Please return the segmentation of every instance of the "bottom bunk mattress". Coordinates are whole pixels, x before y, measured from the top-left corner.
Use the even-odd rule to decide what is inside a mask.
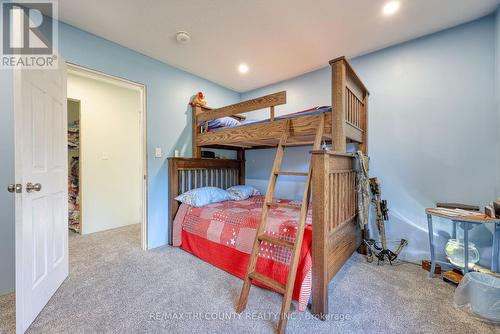
[[[253,196],[246,200],[238,201],[228,201],[210,204],[199,208],[183,204],[180,207],[173,223],[173,244],[211,264],[243,279],[245,275],[257,228],[261,218],[261,213],[264,196]],[[309,212],[305,229],[293,294],[293,299],[298,301],[298,311],[304,311],[307,306],[311,292],[312,274],[312,260],[311,255],[312,237],[311,212]],[[257,264],[257,272],[264,274],[285,285],[286,283],[292,250],[262,241]],[[301,203],[282,199],[275,201],[290,204],[295,207],[280,208],[272,207],[269,212],[265,233],[283,240],[294,241],[296,232]],[[256,286],[267,287],[257,282]]]

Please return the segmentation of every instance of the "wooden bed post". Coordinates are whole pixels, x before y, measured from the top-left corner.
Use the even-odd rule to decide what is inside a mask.
[[[201,147],[197,146],[197,142],[198,134],[199,134],[201,130],[201,126],[199,125],[198,116],[200,114],[203,112],[202,108],[199,106],[192,106],[192,157],[195,158],[201,158]]]
[[[341,57],[330,61],[332,76],[332,142],[334,151],[339,152],[346,152],[346,146],[345,101],[346,73],[346,61],[344,57]]]
[[[362,108],[361,115],[361,127],[363,130],[362,138],[362,142],[359,146],[359,148],[366,156],[368,153],[368,107],[369,93],[367,92],[366,91],[363,99],[363,103],[364,107]]]
[[[328,313],[328,285],[329,281],[328,272],[328,249],[327,238],[329,218],[329,184],[328,180],[329,164],[329,155],[324,151],[314,151],[311,158],[312,168],[312,203],[314,203],[314,207],[312,211],[313,216],[312,218],[314,227],[312,231],[312,264],[313,262],[312,271],[312,314],[316,315],[322,318]]]
[[[168,223],[169,229],[168,242],[169,246],[173,244],[173,236],[172,231],[173,221],[178,210],[179,206],[179,202],[174,199],[179,193],[179,181],[177,167],[177,163],[178,159],[174,158],[168,158],[168,199],[169,197],[168,206],[168,217],[169,221]]]

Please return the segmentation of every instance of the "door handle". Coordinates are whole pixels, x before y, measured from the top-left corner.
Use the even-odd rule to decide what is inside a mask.
[[[29,182],[26,185],[26,190],[29,194],[30,193],[34,191],[38,192],[42,189],[42,185],[39,183],[31,184],[33,183]]]
[[[20,184],[9,184],[7,188],[8,192],[13,193],[21,193],[22,191],[22,185]]]

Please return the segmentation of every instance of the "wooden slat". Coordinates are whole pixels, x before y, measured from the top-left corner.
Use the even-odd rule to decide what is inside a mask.
[[[313,140],[309,140],[311,141],[296,141],[288,143],[285,145],[286,147],[303,146],[309,146],[313,144]]]
[[[328,207],[330,208],[329,213],[329,215],[324,215],[328,217],[325,223],[327,226],[326,231],[329,232],[333,227],[334,218],[336,207],[335,208],[334,196],[331,195],[327,197],[327,201],[329,202]],[[328,182],[329,184],[328,189],[330,189],[333,195],[334,187],[334,177],[336,177],[332,174],[328,174]]]
[[[358,111],[358,101],[356,100],[354,100],[354,104],[355,114],[354,123],[357,127],[359,118]]]
[[[359,148],[364,154],[368,155],[368,141],[367,143],[368,135],[368,95],[365,95],[364,99],[363,100],[363,107],[361,113],[361,117],[360,128],[364,131],[362,132],[361,145],[360,143]]]
[[[269,201],[265,203],[267,204],[265,205],[270,206],[285,208],[295,209],[299,209],[299,207],[298,206],[285,203],[281,203]]]
[[[260,273],[256,272],[253,272],[248,275],[250,279],[255,280],[281,293],[285,293],[285,286],[282,284]]]
[[[354,172],[351,173],[353,181],[352,200],[352,211],[353,215],[356,215],[357,213],[357,183],[356,172],[352,171]]]
[[[254,145],[247,143],[235,143],[225,142],[224,145],[229,147],[226,148],[228,149],[241,148],[252,148]],[[272,146],[276,146],[274,145],[269,145]],[[204,146],[206,147],[205,144]],[[212,131],[211,133],[213,133]],[[222,149],[224,149],[223,147]]]
[[[280,92],[264,96],[227,106],[202,113],[197,116],[199,121],[211,120],[217,118],[239,114],[253,111],[270,107],[285,104],[286,102],[286,91],[282,91]]]
[[[177,166],[178,166],[176,170],[181,170],[201,168],[215,168],[213,169],[222,168],[239,168],[241,161],[232,159],[205,159],[183,158],[168,158],[172,160],[175,159]]]
[[[358,128],[346,122],[345,125],[345,130],[346,138],[350,139],[355,142],[361,143],[363,140],[363,131],[362,131]]]
[[[181,190],[181,192],[185,192],[183,190],[183,172],[181,171],[177,171],[177,184],[178,182],[177,188]]]
[[[196,187],[195,184],[195,175],[194,170],[191,170],[189,171],[190,177],[189,189],[192,189]]]
[[[359,111],[360,104],[359,100],[356,99],[356,107],[355,105],[356,111],[356,118],[355,122],[356,126],[358,126],[359,128],[360,114],[360,109]]]
[[[335,175],[334,191],[335,197],[335,201],[334,205],[336,209],[335,212],[336,213],[334,219],[332,228],[335,228],[337,225],[337,223],[340,219],[340,193],[339,189],[340,177],[338,173],[333,175]]]
[[[347,120],[352,122],[355,116],[354,113],[353,102],[353,97],[350,91],[348,90],[346,90],[346,95],[348,99],[348,102],[346,106],[347,107],[346,114],[347,114],[346,118]]]
[[[351,101],[349,106],[348,106],[351,110],[351,119],[354,124],[356,118],[355,101],[353,96],[351,92],[348,89],[348,93],[350,97],[350,99]]]
[[[201,186],[201,171],[202,170],[198,169],[196,171],[196,186],[195,184],[196,188],[202,187]]]
[[[222,171],[223,170],[219,169],[217,171],[217,187],[222,188]]]
[[[284,247],[291,249],[293,249],[294,245],[295,244],[286,240],[279,239],[271,236],[267,234],[263,234],[258,237],[259,240],[262,241],[268,242],[268,243]]]
[[[342,219],[343,220],[344,220],[349,216],[348,207],[348,196],[349,192],[348,185],[349,187],[348,180],[349,172],[346,172],[344,176],[343,177],[343,207],[344,213]]]
[[[355,213],[354,206],[354,197],[353,195],[355,191],[354,180],[353,174],[352,172],[349,174],[350,178],[349,185],[350,183],[349,194],[349,211],[350,215],[353,215]]]
[[[299,176],[308,176],[308,173],[304,172],[298,172],[280,171],[275,171],[274,174],[277,175],[282,175]]]

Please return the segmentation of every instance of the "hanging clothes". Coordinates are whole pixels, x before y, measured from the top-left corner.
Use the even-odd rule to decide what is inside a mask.
[[[68,149],[70,153],[70,159],[68,169],[68,218],[69,228],[70,228],[78,232],[80,231],[80,223],[81,215],[79,190],[80,188],[79,153],[80,145],[80,126],[79,121],[75,121],[72,123],[68,124]]]
[[[358,202],[357,200],[358,214],[358,224],[362,230],[368,224],[368,220],[370,201],[370,194],[369,171],[369,157],[365,155],[361,151],[357,151],[355,155],[356,155],[357,167],[357,194]]]

